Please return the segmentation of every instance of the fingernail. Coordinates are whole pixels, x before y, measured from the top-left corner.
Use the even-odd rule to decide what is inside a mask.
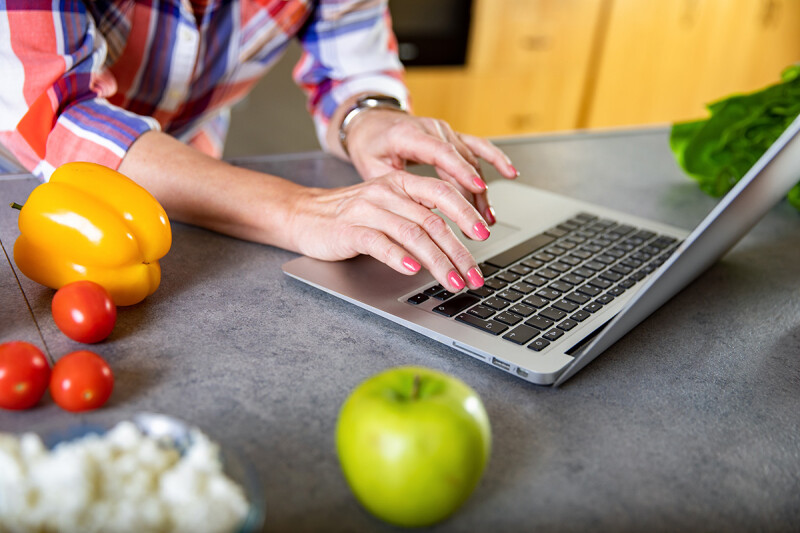
[[[473,182],[477,188],[478,187],[481,191],[487,190],[487,186],[485,182],[479,177],[475,177],[473,181]]]
[[[475,233],[478,235],[479,239],[484,240],[490,236],[490,232],[488,228],[481,222],[477,222],[473,228]]]
[[[520,174],[518,170],[512,165],[511,164],[511,168],[517,178]]]
[[[402,263],[405,268],[412,272],[417,272],[421,269],[421,265],[413,259],[407,256],[403,258]]]
[[[479,287],[484,284],[484,279],[481,272],[477,267],[474,267],[467,272],[467,276],[470,281],[474,286]]]
[[[493,207],[489,206],[485,211],[484,215],[487,222],[491,225],[495,223],[496,223],[496,219],[495,212]]]
[[[452,287],[459,291],[465,287],[465,283],[461,276],[454,270],[451,270],[447,277]]]

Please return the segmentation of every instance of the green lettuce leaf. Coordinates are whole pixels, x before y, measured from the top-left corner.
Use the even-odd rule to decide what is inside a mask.
[[[707,119],[676,123],[672,127],[670,137],[670,147],[678,164],[691,177],[697,181],[701,189],[712,196],[721,196],[731,189],[800,113],[800,64],[788,67],[781,75],[781,82],[752,93],[731,96],[707,105],[710,115]],[[800,211],[800,182],[787,195],[790,204]]]

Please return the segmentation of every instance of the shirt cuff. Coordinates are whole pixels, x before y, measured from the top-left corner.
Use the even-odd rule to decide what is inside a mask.
[[[317,111],[314,115],[314,122],[318,139],[324,150],[328,151],[326,137],[331,117],[341,104],[356,94],[365,93],[380,94],[395,97],[407,108],[409,107],[409,96],[407,88],[402,81],[393,77],[384,75],[369,75],[356,77],[337,84],[324,96],[317,107]]]

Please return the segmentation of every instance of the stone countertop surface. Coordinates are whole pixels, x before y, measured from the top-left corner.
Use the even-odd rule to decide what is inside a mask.
[[[142,411],[165,413],[195,424],[254,464],[266,496],[266,531],[395,531],[365,512],[351,494],[338,467],[333,433],[340,405],[359,382],[389,367],[408,364],[432,367],[462,379],[481,394],[494,430],[492,456],[481,483],[463,508],[432,531],[796,531],[800,520],[800,243],[800,214],[782,201],[720,261],[561,388],[539,388],[282,274],[281,265],[297,254],[173,222],[173,248],[162,261],[163,279],[157,292],[138,305],[120,308],[112,337],[92,348],[108,360],[116,375],[115,392],[106,408],[80,415],[61,411],[47,395],[39,407],[25,412],[0,411],[0,431],[45,431],[53,425],[120,419]],[[529,184],[688,229],[698,223],[716,204],[681,173],[670,156],[665,128],[497,139]],[[51,361],[82,346],[58,332],[49,310],[53,291],[26,279],[12,263],[17,211],[0,208],[0,241],[5,257],[0,259],[0,342],[21,338],[44,348]],[[307,185],[334,186],[358,181],[351,167],[319,152],[240,159],[232,163],[274,173]],[[23,202],[38,182],[27,174],[0,175],[0,200]],[[487,168],[487,181],[500,178]]]

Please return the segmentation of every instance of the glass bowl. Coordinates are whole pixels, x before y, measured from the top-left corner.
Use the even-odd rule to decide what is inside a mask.
[[[50,427],[43,433],[31,431],[38,434],[47,448],[51,449],[60,443],[72,441],[92,434],[103,435],[121,422],[130,421],[146,436],[153,438],[163,445],[175,447],[181,455],[192,446],[194,431],[199,431],[218,446],[224,473],[231,479],[241,486],[249,505],[248,512],[240,526],[233,531],[240,533],[254,533],[262,530],[265,519],[265,501],[262,487],[254,466],[235,450],[235,446],[219,440],[216,436],[169,415],[144,412],[123,416],[115,415],[113,420],[106,420],[105,413],[101,413],[101,422],[86,421],[61,427]]]

